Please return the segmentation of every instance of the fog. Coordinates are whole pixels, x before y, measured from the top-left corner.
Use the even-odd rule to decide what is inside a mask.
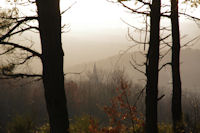
[[[62,30],[62,42],[64,53],[64,66],[66,94],[68,99],[69,111],[70,119],[83,114],[84,113],[93,115],[106,123],[105,113],[98,106],[110,105],[109,101],[118,93],[114,92],[121,86],[121,82],[127,80],[127,86],[130,81],[130,100],[132,105],[138,100],[137,111],[144,113],[145,97],[141,95],[140,100],[136,99],[146,84],[146,77],[129,64],[132,56],[138,64],[144,64],[145,60],[145,56],[138,51],[146,52],[143,45],[138,45],[128,37],[128,31],[136,41],[144,41],[144,33],[134,29],[131,25],[138,28],[142,28],[146,26],[144,22],[144,16],[136,15],[127,11],[118,4],[110,2],[106,0],[61,0],[61,12],[73,5],[67,12],[62,15],[62,25],[66,25]],[[196,114],[191,111],[200,111],[200,106],[195,106],[194,101],[200,103],[200,75],[200,61],[200,36],[200,23],[182,16],[181,15],[180,21],[181,45],[188,44],[181,50],[181,77],[183,92],[183,103],[184,117],[188,116],[187,124],[191,124],[195,123],[194,119]],[[6,80],[0,80],[1,85],[0,98],[0,107],[2,111],[0,114],[0,132],[7,129],[2,128],[17,114],[33,113],[35,119],[39,125],[46,123],[47,115],[45,108],[44,94],[43,89],[42,80],[37,80],[21,78]],[[166,96],[159,102],[158,109],[158,118],[159,122],[171,122],[171,98],[172,90],[171,67],[164,67],[159,73],[159,97],[163,94]],[[32,30],[13,37],[9,40],[22,45],[28,47],[41,53],[40,34]],[[31,74],[41,74],[42,69],[40,59],[32,59],[24,66],[20,65],[16,66],[15,72],[27,72]],[[31,16],[36,14],[36,10],[35,6],[25,7],[19,6],[18,8],[20,11],[19,15],[27,15]],[[13,56],[7,55],[1,56],[1,64],[8,64],[10,57],[14,62],[17,58],[14,53]],[[167,62],[171,62],[171,52],[160,61],[160,67]],[[190,10],[186,13],[200,18],[199,8]],[[161,23],[161,29],[164,25],[170,29],[170,20],[167,18],[162,18]],[[8,5],[4,0],[0,0],[0,8],[10,8],[16,5]],[[171,31],[161,31],[161,38],[171,34]],[[139,67],[141,71],[145,72],[145,67]],[[161,55],[166,51],[165,47],[161,51]],[[171,43],[171,36],[166,41]],[[148,43],[149,37],[148,32],[146,42]],[[66,74],[75,72],[80,74]],[[37,25],[37,22],[32,22],[33,25]],[[198,38],[191,42],[189,42],[195,38]],[[129,5],[134,4],[129,2]],[[200,114],[198,118],[200,121]],[[182,8],[187,8],[183,6]]]
[[[63,47],[65,54],[65,68],[72,67],[73,65],[80,64],[88,62],[95,61],[106,58],[111,56],[116,55],[136,44],[128,38],[128,28],[134,32],[134,39],[139,40],[140,35],[141,33],[134,31],[125,23],[123,21],[140,28],[144,26],[142,23],[144,18],[140,16],[132,14],[126,10],[118,4],[109,2],[106,0],[83,0],[85,1],[78,0],[76,1],[72,0],[67,1],[61,1],[61,11],[63,11],[69,7],[73,4],[73,5],[62,17],[62,24],[67,26],[63,30],[62,39]],[[185,17],[180,17],[180,27],[182,39],[182,45],[200,34],[200,30],[198,24],[192,20],[190,20]],[[13,38],[13,41],[21,43],[25,45],[30,44],[34,44],[32,48],[40,51],[40,39],[37,33],[30,32],[26,32],[19,36]],[[35,7],[31,5],[31,10],[27,8],[20,9],[21,14],[27,14],[31,15],[35,14]],[[200,16],[198,13],[199,8],[195,9],[194,8],[190,10],[189,9],[188,14],[193,15],[197,17]],[[161,22],[161,26],[166,25],[170,28],[170,21],[164,17]],[[200,48],[199,44],[198,46],[199,41],[195,41],[195,44],[187,47],[196,49]],[[129,51],[138,51],[143,49],[143,45],[138,47],[134,47]],[[7,8],[8,6],[4,0],[1,0],[1,8]],[[19,5],[19,9],[23,8]]]

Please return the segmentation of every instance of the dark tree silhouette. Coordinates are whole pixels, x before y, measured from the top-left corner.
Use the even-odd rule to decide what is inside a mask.
[[[63,59],[64,53],[62,49],[61,36],[61,22],[60,9],[59,4],[60,6],[59,0],[49,0],[48,2],[44,0],[36,0],[37,10],[38,8],[38,15],[39,27],[42,49],[42,53],[43,75],[43,81],[45,92],[46,103],[49,116],[50,124],[50,132],[53,133],[67,133],[69,128],[68,114],[67,109],[66,103],[66,99],[64,87],[64,82],[63,63]]]
[[[2,69],[2,73],[4,76],[13,78],[22,77],[39,77],[43,79],[43,83],[45,92],[45,97],[48,115],[49,115],[50,129],[50,133],[68,133],[69,127],[69,123],[68,116],[66,99],[64,85],[63,59],[64,53],[62,49],[61,36],[61,24],[60,1],[58,0],[49,0],[48,2],[44,0],[35,0],[34,5],[36,2],[38,16],[27,16],[23,17],[13,16],[6,15],[1,17],[2,20],[12,20],[10,23],[6,24],[1,23],[0,27],[8,27],[8,31],[2,33],[6,34],[1,34],[0,39],[0,44],[5,46],[9,46],[9,49],[5,50],[1,55],[8,53],[16,49],[20,49],[28,53],[22,62],[18,63],[18,65],[24,64],[29,60],[34,57],[39,57],[41,60],[43,68],[43,72],[42,75],[38,74],[16,73],[11,72],[12,69],[5,69],[10,67],[14,68],[16,64],[14,63]],[[11,42],[9,38],[17,34],[28,31],[28,30],[33,29],[39,31],[42,49],[42,53],[36,52],[38,51],[33,50],[29,47],[16,43]],[[31,26],[28,22],[36,19],[39,23],[39,27]]]
[[[130,10],[134,13],[143,15],[150,16],[150,36],[149,47],[146,59],[146,72],[144,72],[137,68],[136,66],[132,65],[135,69],[144,74],[145,74],[147,80],[146,87],[146,108],[145,113],[146,117],[145,122],[145,132],[148,133],[156,133],[158,132],[157,121],[157,107],[158,99],[161,99],[163,96],[160,98],[158,98],[158,74],[160,69],[159,66],[159,57],[160,38],[160,20],[161,16],[164,17],[170,17],[160,11],[161,7],[161,1],[159,0],[153,0],[152,3],[146,1],[140,0],[137,1],[143,4],[142,8],[144,6],[148,6],[151,10],[143,11],[137,9],[133,9],[127,6],[120,1],[117,1],[120,3],[126,8]],[[143,42],[136,41],[132,38],[133,41],[139,44],[143,44],[147,43],[145,37],[145,41]],[[146,27],[145,31],[147,32],[148,28]],[[168,36],[164,38],[163,39],[168,38]]]
[[[147,56],[146,73],[147,77],[146,94],[146,115],[145,132],[148,133],[156,133],[158,132],[157,121],[157,109],[158,85],[158,73],[159,59],[159,55],[160,35],[160,12],[161,4],[160,0],[153,0],[152,2],[150,16],[150,39],[148,52]]]
[[[183,125],[182,108],[181,98],[182,92],[181,82],[180,71],[180,47],[181,49],[180,42],[180,38],[179,25],[178,6],[178,0],[171,0],[171,17],[172,35],[172,60],[171,64],[172,68],[172,77],[173,85],[172,104],[172,113],[173,127],[174,133],[181,133],[183,129]]]

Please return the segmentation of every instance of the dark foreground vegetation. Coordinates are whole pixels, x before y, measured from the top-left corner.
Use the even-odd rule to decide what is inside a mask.
[[[145,109],[144,105],[144,94],[143,85],[130,83],[132,81],[124,77],[124,71],[117,70],[106,75],[101,73],[97,71],[99,70],[88,73],[84,80],[76,80],[72,81],[66,80],[65,83],[67,95],[69,99],[68,101],[70,122],[70,131],[73,133],[102,133],[111,132],[115,133],[119,132],[126,133],[133,132],[140,133],[144,133],[144,113]],[[37,81],[22,79],[15,80],[15,82],[8,80],[1,80],[0,95],[0,107],[1,111],[0,118],[0,132],[5,133],[48,133],[49,129],[48,118],[45,107],[44,94],[41,81]],[[187,132],[198,133],[200,132],[200,92],[191,88],[189,92],[187,88],[183,90],[183,100],[184,122]],[[166,95],[158,102],[158,118],[159,122],[158,125],[160,133],[172,133],[171,111],[170,107],[171,99],[171,90],[166,88],[160,87],[160,93]]]

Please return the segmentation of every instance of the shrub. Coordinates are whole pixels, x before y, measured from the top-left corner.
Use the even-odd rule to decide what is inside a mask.
[[[50,133],[50,128],[49,123],[47,123],[43,125],[37,129],[36,133]]]
[[[91,117],[88,115],[83,115],[79,117],[76,116],[74,119],[74,122],[70,123],[70,133],[92,133],[90,132],[89,132],[89,128],[91,120]],[[96,120],[95,120],[96,122],[98,121]]]
[[[28,115],[16,115],[7,125],[7,132],[10,133],[32,133],[34,132],[34,128],[35,126],[32,118]]]
[[[130,91],[129,89],[131,85],[122,78],[120,80],[120,84],[118,88],[116,90],[117,95],[112,98],[111,101],[111,105],[109,106],[104,106],[104,110],[107,115],[109,119],[109,125],[105,127],[102,128],[98,126],[98,122],[97,124],[94,120],[91,120],[90,124],[89,129],[91,133],[134,133],[143,133],[144,131],[144,122],[141,115],[136,111],[136,107],[132,105],[131,104],[129,101]]]
[[[163,123],[159,123],[158,126],[159,133],[171,133],[173,132],[172,129],[173,131],[172,126],[173,125],[169,124]]]

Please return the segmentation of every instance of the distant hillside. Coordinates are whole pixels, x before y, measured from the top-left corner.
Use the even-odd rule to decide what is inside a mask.
[[[135,58],[134,59],[137,63],[142,64],[145,60],[144,56],[140,53],[139,52],[136,52],[132,53],[127,53],[123,55],[118,55],[106,58],[107,59],[98,60],[94,62],[90,62],[83,64],[76,65],[72,67],[66,69],[67,72],[79,72],[84,71],[83,73],[85,72],[92,71],[94,64],[96,64],[97,68],[97,69],[102,70],[106,72],[109,72],[115,69],[124,69],[126,74],[130,78],[135,82],[143,82],[145,78],[142,74],[135,70],[134,69],[130,64],[131,58]],[[200,88],[200,50],[190,49],[183,49],[181,52],[181,76],[182,80],[183,88]],[[171,67],[167,66],[160,72],[159,81],[159,85],[162,86],[166,86],[164,87],[170,86],[171,82]],[[171,57],[171,53],[168,54],[168,55],[161,60],[160,66],[166,62],[169,62]],[[144,71],[145,68],[143,66],[142,70]]]

